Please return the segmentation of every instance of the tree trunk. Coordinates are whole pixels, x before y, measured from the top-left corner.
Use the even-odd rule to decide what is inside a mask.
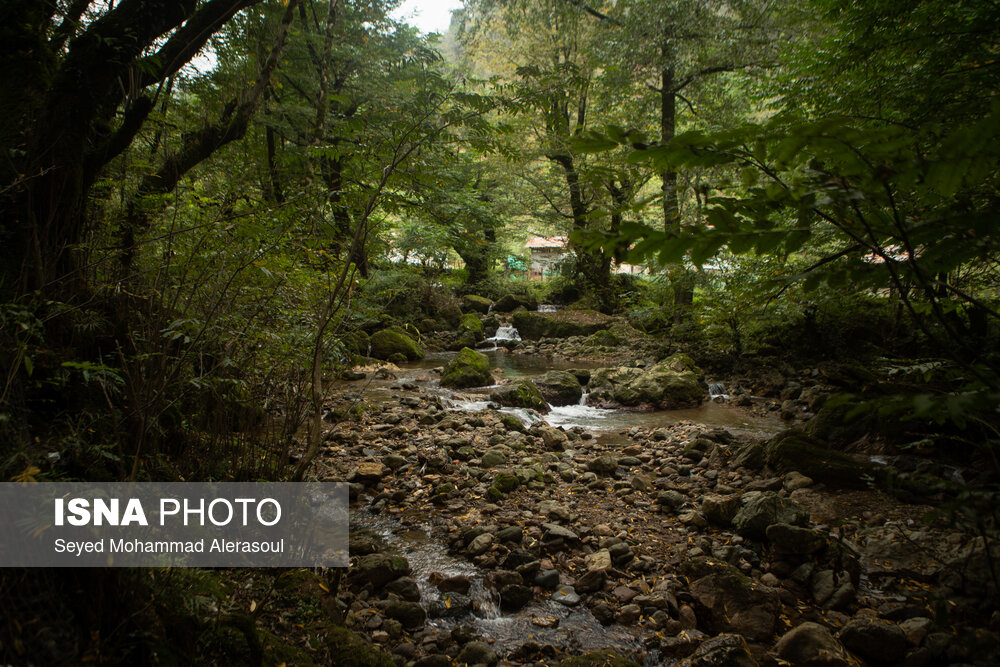
[[[676,134],[676,88],[675,75],[672,64],[668,62],[661,72],[660,105],[660,140],[662,145],[668,146]],[[660,171],[662,201],[665,233],[677,235],[681,230],[681,221],[677,183],[677,172],[669,167]],[[674,300],[673,320],[677,323],[685,319],[687,311],[693,302],[693,290],[683,262],[672,268],[672,289]],[[670,49],[663,47],[664,60],[671,57]]]

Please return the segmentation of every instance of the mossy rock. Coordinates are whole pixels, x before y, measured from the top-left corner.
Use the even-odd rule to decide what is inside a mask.
[[[493,378],[490,369],[489,359],[483,354],[469,348],[465,346],[445,367],[441,377],[440,384],[447,387],[463,388],[488,385],[493,383]]]
[[[764,466],[766,462],[765,448],[762,444],[755,442],[751,442],[742,445],[728,464],[733,468],[740,467],[744,467],[750,470],[761,470]]]
[[[506,428],[508,432],[515,431],[515,432],[526,433],[527,429],[520,419],[514,415],[507,413],[500,413],[500,417],[501,421]]]
[[[358,330],[344,333],[340,337],[340,341],[344,348],[352,354],[367,355],[370,341],[370,337],[364,331]]]
[[[612,393],[613,400],[621,405],[630,406],[647,405],[663,409],[679,408],[699,404],[707,395],[707,391],[698,378],[701,373],[687,355],[676,354],[641,372],[637,377],[615,387]]]
[[[522,380],[518,382],[499,389],[490,395],[490,400],[503,406],[529,408],[545,413],[549,411],[548,404],[536,385],[529,380]]]
[[[865,487],[874,473],[873,468],[856,460],[848,455],[830,448],[821,441],[798,429],[789,429],[774,436],[766,445],[765,454],[767,465],[782,473],[796,471],[814,480],[841,486],[856,487]]]
[[[461,321],[463,313],[459,305],[453,302],[448,302],[437,309],[437,317],[445,322],[448,326],[457,327]]]
[[[395,663],[389,655],[376,647],[360,635],[342,627],[335,627],[330,629],[326,636],[326,641],[329,652],[330,664],[337,665],[341,667],[395,667]]]
[[[476,342],[480,341],[484,339],[484,325],[477,315],[472,313],[468,313],[461,316],[460,322],[457,328],[460,335],[467,332],[473,334]]]
[[[515,312],[519,307],[529,311],[537,310],[538,306],[537,300],[534,296],[507,294],[496,301],[493,305],[493,311],[503,313]]]
[[[470,294],[462,297],[461,302],[461,307],[464,312],[468,313],[477,312],[483,314],[488,313],[493,303],[491,299],[477,295]]]
[[[424,358],[424,351],[414,340],[404,333],[393,330],[385,329],[374,334],[371,338],[371,355],[378,359],[387,360],[394,354],[403,354],[407,360],[414,361]]]
[[[569,371],[552,370],[533,380],[534,384],[538,387],[542,395],[548,403],[558,406],[577,404],[582,396],[583,390],[577,377]]]
[[[513,324],[518,330],[522,338],[534,340],[545,337],[563,338],[574,336],[589,336],[602,330],[606,330],[615,322],[613,318],[593,310],[563,310],[552,313],[524,312],[515,312],[513,316]]]
[[[567,658],[555,664],[555,667],[639,667],[638,663],[616,654],[609,651],[597,651]]]
[[[492,487],[505,494],[509,493],[519,487],[521,483],[520,479],[515,474],[507,472],[499,472],[495,477]]]
[[[588,347],[613,347],[619,345],[621,341],[619,339],[615,334],[610,331],[605,329],[596,332],[588,337],[585,341],[585,345]]]

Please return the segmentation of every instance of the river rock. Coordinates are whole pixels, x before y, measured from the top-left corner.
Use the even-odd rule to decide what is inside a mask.
[[[758,663],[752,656],[749,648],[744,638],[736,634],[721,634],[702,643],[690,657],[675,663],[675,667],[757,667]]]
[[[841,630],[839,634],[840,641],[851,651],[871,661],[878,663],[894,663],[905,655],[907,648],[907,642],[904,630],[895,624],[878,618],[863,617],[851,619]]]
[[[535,576],[533,583],[536,585],[549,590],[555,589],[559,584],[560,578],[559,571],[552,569],[545,569],[539,571]]]
[[[447,387],[464,388],[489,385],[493,383],[493,377],[491,373],[489,359],[483,354],[464,346],[458,353],[445,367],[441,376],[440,384]]]
[[[500,472],[494,477],[493,486],[503,493],[508,493],[520,486],[520,481],[518,477],[512,473],[506,472]]]
[[[428,615],[433,618],[456,618],[472,612],[474,607],[473,600],[467,595],[456,592],[449,592],[442,595],[440,599],[433,601],[430,605],[428,611]]]
[[[490,394],[490,400],[500,405],[511,407],[519,407],[533,409],[543,413],[549,412],[548,404],[534,383],[529,380],[521,380],[515,383],[500,388]]]
[[[614,387],[610,395],[614,402],[626,406],[639,406],[646,405],[663,409],[679,408],[698,404],[706,396],[706,391],[699,381],[700,371],[689,357],[683,354],[675,354],[667,359],[641,371],[639,375],[628,381]],[[592,374],[591,385],[595,380]]]
[[[765,492],[752,496],[733,518],[732,525],[742,536],[760,540],[765,538],[767,527],[778,523],[782,523],[801,526],[808,523],[809,515],[799,504],[791,500],[783,498],[772,492]]]
[[[549,338],[563,338],[573,336],[588,336],[602,329],[606,329],[615,319],[593,310],[579,309],[571,309],[551,313],[527,312],[515,312],[513,316],[513,323],[524,339],[537,340],[544,337]]]
[[[408,360],[412,361],[423,359],[425,355],[423,349],[409,336],[399,331],[387,329],[378,332],[371,336],[370,342],[371,350],[371,356],[377,359],[386,360],[397,354],[401,354]]]
[[[705,561],[699,569],[707,569],[711,572],[692,582],[689,589],[698,607],[699,618],[706,622],[704,628],[711,632],[736,632],[753,641],[766,641],[773,635],[781,605],[778,593],[775,589],[759,586],[732,566]]]
[[[468,553],[473,556],[476,556],[486,552],[489,549],[493,542],[493,535],[489,533],[484,533],[474,538],[467,548]]]
[[[707,520],[717,525],[728,526],[740,508],[740,498],[736,495],[730,495],[726,496],[718,495],[707,495],[702,498],[702,503],[701,510]]]
[[[500,602],[502,609],[509,612],[516,611],[525,606],[532,598],[532,594],[531,589],[524,585],[520,584],[510,584],[500,589]]]
[[[448,577],[444,577],[440,575],[432,576],[431,580],[442,593],[456,592],[462,594],[467,594],[471,586],[471,581],[468,576],[460,574]]]
[[[381,462],[367,461],[359,464],[358,467],[348,479],[348,481],[361,483],[367,486],[375,484],[381,480],[385,474],[385,467]]]
[[[572,586],[562,585],[556,588],[551,597],[552,601],[557,602],[566,606],[574,606],[580,602],[580,597]]]
[[[841,486],[865,487],[872,471],[870,466],[861,463],[846,454],[831,449],[821,441],[799,430],[790,429],[776,435],[767,443],[765,451],[767,465],[780,472],[798,472],[812,479]]]
[[[597,457],[588,462],[587,466],[588,470],[602,474],[612,474],[618,467],[618,458],[610,454],[606,454]]]
[[[776,553],[792,555],[807,555],[817,552],[826,545],[826,536],[816,531],[783,523],[778,523],[766,527],[766,536]]]
[[[675,509],[681,506],[687,501],[687,497],[675,490],[666,490],[658,493],[657,496],[656,501],[659,505]]]
[[[577,592],[583,594],[592,593],[602,589],[605,583],[606,577],[604,570],[590,570],[576,580],[574,587]]]
[[[606,549],[602,549],[586,556],[585,557],[585,562],[588,571],[593,571],[604,572],[612,568],[612,560],[610,552]]]
[[[792,471],[785,474],[783,478],[783,488],[790,493],[799,489],[811,486],[814,483],[812,479],[796,471]]]
[[[583,390],[577,377],[568,371],[553,370],[546,372],[542,376],[532,379],[550,405],[558,406],[573,405],[579,403]]]
[[[481,465],[486,468],[490,468],[505,464],[507,463],[507,458],[505,454],[498,450],[494,449],[489,449],[481,456]]]
[[[457,656],[457,662],[460,664],[477,665],[481,664],[490,665],[497,663],[498,659],[496,653],[489,644],[481,641],[471,641],[464,646]]]
[[[362,557],[352,571],[356,573],[357,577],[363,581],[370,583],[378,589],[391,581],[410,574],[410,566],[405,557],[376,553]]]
[[[415,602],[419,602],[421,598],[421,594],[418,584],[412,577],[406,576],[390,582],[385,587],[387,592],[395,594],[405,600]]]
[[[523,529],[519,526],[509,526],[500,530],[497,534],[498,541],[503,542],[511,542],[516,544],[520,544],[523,538]]]
[[[546,449],[553,451],[563,451],[568,441],[568,437],[565,432],[557,428],[549,426],[542,426],[537,430],[541,436]]]
[[[783,635],[776,644],[775,651],[779,657],[791,664],[812,667],[848,667],[855,664],[849,655],[826,627],[814,622],[804,622]]]
[[[488,298],[477,295],[470,294],[462,296],[461,303],[461,310],[467,313],[476,312],[486,315],[489,311],[494,302]]]
[[[419,629],[424,625],[427,615],[423,607],[419,603],[402,600],[391,601],[384,613],[387,617],[394,619],[402,623],[403,627],[409,630]]]

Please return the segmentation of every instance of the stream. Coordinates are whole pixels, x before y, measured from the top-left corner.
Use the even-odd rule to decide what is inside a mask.
[[[583,606],[568,607],[548,599],[535,600],[515,613],[501,613],[496,597],[484,583],[484,572],[464,558],[449,554],[445,546],[431,535],[429,520],[414,526],[367,509],[355,510],[351,527],[376,534],[394,550],[407,558],[421,593],[421,603],[429,612],[428,627],[447,631],[458,625],[470,625],[477,637],[493,642],[499,656],[527,642],[564,647],[576,653],[608,649],[624,655],[642,655],[644,665],[661,664],[655,651],[644,653],[643,640],[650,632],[637,626],[604,626]],[[565,428],[579,427],[591,432],[599,442],[627,444],[630,429],[649,429],[686,421],[764,436],[782,429],[780,418],[757,417],[722,402],[725,387],[715,382],[709,385],[711,399],[697,407],[679,410],[640,412],[596,408],[585,404],[586,394],[579,404],[555,407],[544,417],[520,408],[501,408],[527,424],[542,419],[550,425]],[[438,396],[449,410],[472,411],[488,409],[490,386],[457,392],[440,386],[435,370],[445,365],[456,353],[430,353],[424,360],[403,365],[396,379],[370,381],[366,386],[365,395],[376,402],[398,400],[400,388],[421,391]],[[495,350],[479,350],[489,356],[492,368],[500,368],[504,379],[536,377],[550,370],[593,369],[607,364],[514,354],[503,347],[504,341],[521,340],[512,326],[500,329]],[[446,617],[430,618],[441,613],[441,591],[431,582],[439,577],[466,576],[471,582],[472,611]]]

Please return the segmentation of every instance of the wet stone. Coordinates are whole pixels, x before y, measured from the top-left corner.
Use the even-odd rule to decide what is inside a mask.
[[[541,570],[534,576],[534,584],[546,589],[555,589],[559,584],[560,576],[558,571],[553,569]]]
[[[532,597],[531,589],[526,586],[517,584],[511,584],[504,587],[500,590],[501,605],[502,609],[509,612],[519,610],[531,601]]]
[[[579,603],[580,597],[572,586],[562,585],[556,588],[551,597],[552,601],[557,602],[566,606],[573,606]]]

